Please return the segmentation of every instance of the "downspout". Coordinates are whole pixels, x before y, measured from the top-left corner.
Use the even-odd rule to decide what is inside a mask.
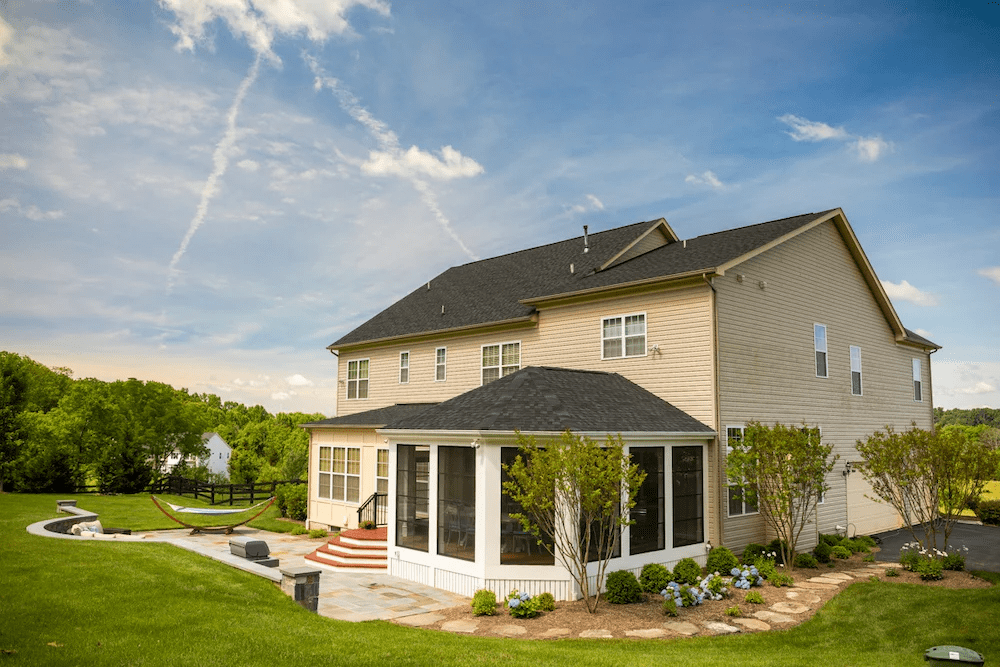
[[[929,405],[931,430],[935,429],[932,380],[932,372],[931,355],[938,351],[937,349],[932,349],[928,351],[928,381],[929,379],[928,387],[930,396]]]
[[[718,328],[717,290],[705,273],[702,278],[712,291],[711,301],[712,319],[713,358],[715,427],[717,432],[715,451],[718,472],[716,487],[717,498],[716,507],[717,514],[716,533],[710,536],[710,541],[719,546],[723,546],[723,519],[724,477],[722,469],[721,450],[722,429],[721,418],[721,394]]]

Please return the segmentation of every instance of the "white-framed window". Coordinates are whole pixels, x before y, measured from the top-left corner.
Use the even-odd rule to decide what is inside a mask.
[[[399,383],[404,384],[408,383],[409,377],[409,351],[404,351],[399,353]]]
[[[360,499],[360,478],[361,452],[360,448],[328,446],[321,446],[319,459],[318,492],[319,497],[343,502],[358,503]]]
[[[759,513],[757,506],[747,501],[745,495],[742,483],[732,483],[731,480],[728,486],[728,515],[732,517]],[[743,426],[729,426],[726,430],[726,447],[727,457],[735,445],[739,445],[743,440],[744,430]]]
[[[435,381],[441,382],[446,381],[447,373],[446,367],[447,361],[447,347],[440,347],[436,349],[435,356]]]
[[[376,492],[380,494],[377,505],[381,508],[386,508],[388,504],[389,472],[389,450],[380,448],[376,450]]]
[[[913,400],[920,402],[922,401],[922,363],[920,359],[914,358],[912,362],[913,394]]]
[[[516,371],[520,369],[520,341],[482,346],[482,384],[486,384]]]
[[[860,346],[850,346],[851,382],[851,390],[853,395],[863,395],[862,386],[862,369],[861,350]]]
[[[369,359],[360,359],[348,361],[347,382],[347,399],[368,399],[369,372]]]
[[[825,500],[825,494],[822,492],[820,492],[817,500],[817,504],[824,504]],[[822,426],[817,426],[815,427],[819,434],[820,439],[822,440]],[[805,431],[809,427],[803,427],[801,430]]]
[[[645,356],[647,351],[646,344],[646,316],[644,312],[634,314],[608,317],[602,319],[602,359]]]
[[[818,324],[814,324],[814,337],[815,359],[816,377],[824,378],[828,377],[827,350],[827,329],[826,325]]]

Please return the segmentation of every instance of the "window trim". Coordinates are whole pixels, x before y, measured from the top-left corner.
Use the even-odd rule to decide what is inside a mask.
[[[504,373],[503,354],[503,347],[506,345],[518,345],[518,362],[516,368],[511,373],[516,371],[522,369],[521,358],[521,340],[515,340],[513,341],[508,341],[481,345],[480,358],[480,374],[481,386],[487,384],[483,378],[483,372],[488,368],[497,368],[499,374],[496,379],[501,379],[510,373]],[[498,366],[483,366],[483,353],[486,347],[498,347]]]
[[[829,378],[828,338],[828,327],[824,324],[814,323],[814,367],[817,378]],[[825,373],[822,376],[819,372],[819,360],[817,355],[823,353],[823,364]],[[820,348],[817,333],[819,328],[822,328],[823,334],[823,345],[821,350]]]
[[[435,373],[434,377],[436,382],[445,382],[447,379],[447,347],[439,347],[435,349]],[[444,357],[443,361],[440,361],[439,353],[444,352]],[[440,377],[438,372],[439,368],[441,370]]]
[[[409,350],[399,352],[399,384],[409,384],[410,354]],[[403,379],[405,370],[406,380]],[[405,356],[405,367],[404,364],[404,354]]]
[[[345,400],[367,400],[370,393],[370,371],[371,365],[370,358],[358,358],[360,359],[348,360],[346,374],[346,393]],[[352,364],[357,364],[359,377],[354,380],[350,379],[350,369]],[[366,369],[366,374],[364,378],[360,378],[360,370],[361,362],[367,362]],[[365,383],[365,393],[364,397],[359,397],[360,383],[363,379]],[[351,386],[353,382],[355,385],[355,396],[351,398]]]
[[[333,444],[329,445],[321,445],[317,470],[320,481],[326,476],[328,484],[328,495],[323,496],[321,492],[322,480],[317,483],[317,496],[322,499],[347,504],[358,505],[361,501],[360,494],[361,476],[361,448],[342,445]],[[357,478],[358,500],[353,500],[348,499],[348,478]],[[334,480],[337,476],[343,479],[343,495],[339,497],[334,497]],[[336,472],[336,450],[343,450],[344,454],[343,462],[344,466],[343,472]],[[353,473],[348,472],[351,461],[349,451],[355,451],[357,455],[357,461],[358,473]],[[327,460],[329,470],[323,471],[323,450],[328,450],[330,456]]]
[[[860,346],[852,345],[849,352],[850,356],[851,376],[851,393],[855,396],[863,396],[863,377],[862,350]],[[854,373],[858,374],[857,392],[854,391]],[[857,369],[855,369],[855,359],[857,362]],[[854,354],[857,350],[857,355]]]
[[[911,368],[912,368],[913,381],[912,386],[914,402],[923,402],[922,393],[922,359],[918,358],[912,358]]]
[[[601,350],[601,360],[621,359],[640,358],[648,356],[648,319],[646,311],[639,311],[630,313],[602,316],[600,320]],[[627,354],[627,339],[625,325],[626,318],[642,316],[643,328],[642,337],[643,339],[642,354]],[[614,338],[605,338],[604,331],[606,321],[617,319],[621,320],[621,335]],[[605,340],[620,340],[621,346],[621,355],[615,356],[605,356]],[[631,336],[632,339],[638,336]]]
[[[743,484],[733,484],[727,474],[726,479],[726,500],[727,518],[737,518],[756,515],[759,515],[759,507],[749,512],[747,508],[752,506],[748,504],[745,497],[741,498],[741,503],[743,512],[739,514],[732,514],[731,510],[729,493],[730,494],[731,487],[736,487],[743,488]],[[725,433],[725,443],[727,460],[732,447],[729,443],[730,438],[729,433],[730,429],[739,429],[742,438],[745,434],[745,425],[727,425]]]

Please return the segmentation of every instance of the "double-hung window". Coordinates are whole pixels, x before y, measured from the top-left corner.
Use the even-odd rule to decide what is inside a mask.
[[[360,360],[353,360],[348,362],[347,381],[347,399],[368,399],[369,371],[369,359],[362,359]]]
[[[516,342],[506,343],[482,346],[482,384],[486,384],[519,370],[520,366],[520,343]]]
[[[359,502],[360,484],[360,468],[361,452],[360,448],[331,447],[321,446],[319,460],[318,493],[319,497],[338,501],[355,503]]]
[[[862,373],[861,350],[860,346],[850,346],[851,382],[851,390],[853,395],[862,395]]]
[[[913,401],[922,401],[922,363],[920,359],[914,358],[912,361],[913,394]]]
[[[824,378],[828,377],[827,357],[827,330],[826,325],[818,324],[814,324],[814,337],[815,359],[816,377]]]
[[[646,356],[646,322],[644,313],[603,318],[602,323],[602,359],[628,357]]]
[[[409,375],[409,351],[404,352],[400,352],[399,359],[399,383],[404,384],[408,383]]]
[[[731,517],[757,513],[758,509],[756,505],[747,500],[742,480],[738,483],[734,483],[731,479],[728,488],[728,496],[729,516]],[[733,427],[727,427],[727,455],[743,441],[744,431],[743,427]]]
[[[436,349],[435,374],[435,381],[442,382],[446,380],[447,373],[446,372],[447,352],[447,348],[441,347]]]

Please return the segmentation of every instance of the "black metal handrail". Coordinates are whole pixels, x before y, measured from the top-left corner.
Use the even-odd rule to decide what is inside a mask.
[[[388,494],[381,494],[375,491],[362,505],[358,510],[358,522],[359,526],[368,521],[373,522],[376,527],[387,525],[387,504]],[[383,503],[378,499],[384,499]]]

